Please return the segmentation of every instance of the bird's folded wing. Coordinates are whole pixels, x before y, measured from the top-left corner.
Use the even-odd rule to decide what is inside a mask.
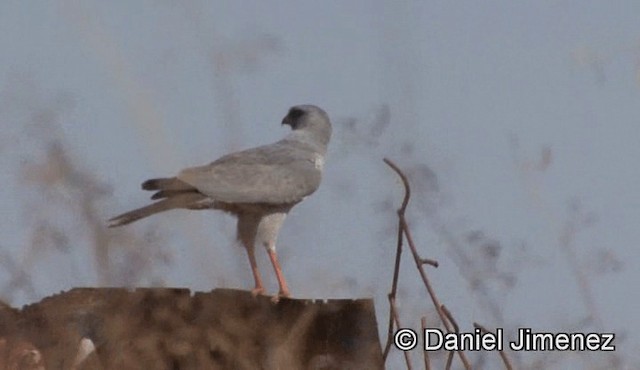
[[[202,193],[218,201],[233,203],[254,203],[283,204],[296,203],[312,193],[318,188],[321,178],[321,172],[314,164],[313,153],[285,144],[276,144],[260,147],[227,155],[208,165],[188,168],[180,172],[177,178],[193,186]]]

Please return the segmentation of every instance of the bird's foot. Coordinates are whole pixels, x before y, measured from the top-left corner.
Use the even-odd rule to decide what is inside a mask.
[[[284,291],[280,291],[277,295],[275,295],[271,298],[271,302],[275,304],[279,302],[281,298],[290,298],[291,296],[289,292],[288,291],[282,292]]]
[[[263,287],[257,287],[253,289],[252,288],[251,293],[253,297],[258,297],[256,296],[260,295],[264,294],[264,290],[265,291]]]

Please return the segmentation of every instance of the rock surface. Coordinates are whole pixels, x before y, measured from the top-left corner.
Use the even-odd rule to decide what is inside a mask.
[[[192,294],[188,289],[160,288],[140,288],[133,290],[117,288],[77,288],[45,299],[20,310],[0,306],[0,342],[21,343],[22,348],[32,348],[43,357],[45,369],[324,369],[384,369],[373,303],[370,299],[317,300],[283,299],[275,305],[267,296],[254,297],[247,291],[220,289]],[[10,368],[0,360],[0,370]],[[33,363],[34,352],[28,352]]]

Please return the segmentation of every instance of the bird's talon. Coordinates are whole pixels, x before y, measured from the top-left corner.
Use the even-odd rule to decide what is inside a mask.
[[[251,293],[253,297],[258,297],[256,296],[260,295],[264,294],[264,288],[255,288],[251,290]]]
[[[290,293],[286,292],[279,292],[278,295],[274,295],[271,299],[272,303],[274,303],[274,304],[279,302],[281,298],[286,298],[286,299],[290,298]]]

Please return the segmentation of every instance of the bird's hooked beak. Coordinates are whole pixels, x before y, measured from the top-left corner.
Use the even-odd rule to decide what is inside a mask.
[[[291,114],[287,114],[282,120],[281,124],[284,125],[288,125],[292,126],[292,119],[290,115]]]

